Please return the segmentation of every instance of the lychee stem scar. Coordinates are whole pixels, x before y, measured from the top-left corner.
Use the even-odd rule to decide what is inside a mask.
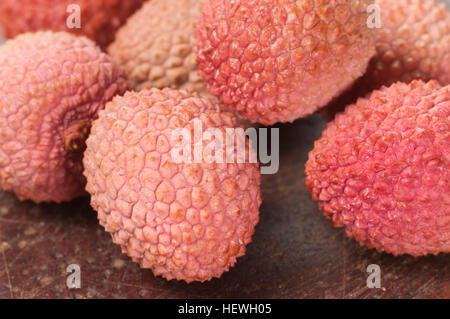
[[[90,132],[91,125],[86,123],[75,123],[68,127],[64,132],[64,146],[66,151],[73,152],[83,152],[86,148],[86,144],[85,142]]]

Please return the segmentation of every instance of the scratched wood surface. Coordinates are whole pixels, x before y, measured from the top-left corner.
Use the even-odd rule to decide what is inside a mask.
[[[323,217],[304,186],[304,165],[309,151],[325,125],[320,117],[314,116],[309,119],[297,121],[293,124],[279,125],[280,133],[280,170],[276,175],[262,176],[263,201],[260,218],[253,241],[248,247],[247,254],[239,259],[237,265],[219,279],[204,283],[187,284],[154,277],[150,270],[142,270],[127,257],[121,254],[120,248],[112,244],[110,237],[97,223],[96,214],[90,207],[88,198],[82,198],[62,205],[50,204],[36,205],[30,202],[20,202],[12,194],[0,191],[0,298],[278,298],[450,298],[450,254],[415,258],[407,256],[395,257],[361,247],[351,239],[346,238],[342,229],[333,228],[330,222]],[[81,289],[68,289],[66,283],[66,267],[71,264],[78,264],[81,268]],[[378,264],[381,269],[381,289],[368,289],[366,283],[367,276],[366,269],[369,264]]]

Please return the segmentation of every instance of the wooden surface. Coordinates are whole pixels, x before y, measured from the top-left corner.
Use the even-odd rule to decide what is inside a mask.
[[[121,254],[120,249],[112,243],[110,237],[97,223],[96,214],[90,207],[88,198],[82,198],[63,205],[49,204],[36,205],[30,202],[20,202],[10,193],[0,192],[0,298],[105,298],[354,298],[450,298],[450,255],[429,256],[416,259],[408,256],[395,257],[361,247],[351,239],[346,238],[342,229],[333,228],[330,222],[323,217],[304,186],[304,164],[315,139],[319,137],[325,123],[317,116],[280,127],[280,169],[277,175],[264,176],[262,180],[263,203],[261,209],[260,221],[246,255],[238,260],[237,265],[219,279],[215,279],[210,282],[187,284],[154,277],[150,270],[142,270],[127,257]],[[78,264],[81,268],[81,289],[68,289],[66,285],[66,267],[70,264]],[[378,264],[381,269],[381,289],[369,289],[366,285],[367,274],[366,269],[369,264]]]

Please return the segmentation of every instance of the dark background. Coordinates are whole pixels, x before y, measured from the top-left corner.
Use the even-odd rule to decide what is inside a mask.
[[[235,267],[218,279],[205,283],[194,283],[188,284],[154,277],[150,270],[142,270],[126,256],[121,254],[120,248],[112,243],[110,236],[97,224],[96,213],[90,208],[88,197],[61,205],[51,204],[36,205],[30,202],[20,202],[11,194],[0,191],[0,298],[103,298],[107,297],[118,298],[374,298],[450,298],[450,254],[415,258],[408,256],[395,257],[361,247],[353,240],[346,238],[342,229],[333,228],[331,222],[324,218],[304,186],[304,165],[309,151],[325,125],[321,118],[316,115],[306,120],[299,120],[292,124],[278,125],[280,129],[280,171],[275,175],[267,175],[262,177],[262,193],[264,201],[261,207],[260,222],[257,226],[253,241],[247,248],[247,254],[239,259]],[[78,264],[81,268],[81,289],[68,289],[66,285],[66,267],[70,264]],[[369,289],[366,285],[366,266],[377,263],[381,268],[381,289]]]

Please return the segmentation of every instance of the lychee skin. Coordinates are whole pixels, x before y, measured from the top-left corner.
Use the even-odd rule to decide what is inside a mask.
[[[163,1],[151,1],[147,3],[127,21],[126,25],[119,30],[116,36],[116,40],[109,46],[108,51],[118,64],[122,65],[126,73],[130,87],[138,91],[144,88],[170,88],[185,89],[191,92],[206,93],[206,89],[203,79],[199,76],[195,53],[193,49],[194,43],[195,26],[201,16],[201,9],[207,0],[167,0]]]
[[[375,32],[377,54],[371,61],[364,81],[369,90],[378,88],[383,85],[388,86],[398,81],[408,83],[415,79],[420,79],[427,81],[434,79],[439,81],[441,85],[450,85],[450,14],[445,3],[438,3],[434,0],[375,0],[380,8],[382,27]]]
[[[172,135],[175,129],[186,129],[191,133],[196,120],[201,121],[204,132],[209,128],[218,128],[222,131],[236,126],[232,113],[220,111],[217,102],[187,92],[170,89],[144,89],[138,93],[128,92],[122,97],[115,97],[99,115],[99,119],[94,122],[87,144],[84,161],[87,189],[91,196],[91,205],[97,211],[100,223],[112,236],[113,242],[121,246],[122,250],[143,268],[150,268],[155,275],[160,275],[169,280],[204,281],[221,275],[236,263],[236,258],[244,254],[259,219],[259,207],[261,203],[260,186],[260,176],[258,165],[250,163],[247,158],[244,163],[220,163],[209,162],[204,158],[194,163],[174,161],[171,154],[175,146]],[[187,142],[184,146],[190,149],[194,145]],[[205,138],[203,146],[213,141]],[[249,150],[247,144],[246,149],[247,157]]]
[[[375,53],[372,30],[367,27],[367,6],[373,2],[369,0],[341,0],[299,2],[294,0],[239,0],[235,1],[221,0],[210,0],[204,7],[201,21],[198,25],[196,50],[200,73],[205,79],[210,93],[220,98],[229,108],[250,121],[269,125],[278,122],[290,122],[298,118],[307,116],[326,104],[363,74],[371,57]]]
[[[3,190],[12,191],[22,200],[30,199],[36,202],[56,202],[67,201],[84,194],[85,179],[82,174],[82,155],[85,146],[84,142],[88,134],[92,120],[96,118],[99,109],[116,94],[123,93],[126,89],[126,82],[121,76],[118,69],[107,55],[103,53],[91,40],[66,33],[39,32],[24,34],[0,46],[0,184]]]
[[[356,104],[348,106],[345,112],[337,115],[335,121],[330,123],[310,153],[306,168],[306,185],[326,217],[332,220],[335,226],[344,227],[348,236],[353,237],[362,245],[395,255],[408,254],[415,256],[450,252],[450,146],[450,86],[442,87],[435,81],[428,82],[414,81],[409,85],[398,82],[390,87],[375,91],[367,98],[358,100]]]
[[[43,30],[64,31],[86,36],[94,40],[103,47],[113,41],[116,30],[125,22],[127,18],[141,6],[145,0],[59,0],[0,0],[0,21],[2,25],[2,31],[7,38],[13,38],[21,33]],[[68,6],[74,4],[80,6],[81,28],[74,28],[70,29],[67,25],[67,21],[71,16],[73,11],[68,10]]]
[[[363,97],[372,91],[383,86],[389,86],[398,81],[408,83],[416,79],[420,79],[424,81],[437,80],[443,85],[450,85],[450,13],[444,3],[438,3],[434,0],[375,0],[380,9],[382,27],[375,30],[374,37],[376,41],[376,55],[371,59],[367,71],[363,77],[357,80],[351,88],[324,108],[319,112],[328,120],[332,120],[336,113],[344,111],[346,105],[354,103],[358,97]]]

